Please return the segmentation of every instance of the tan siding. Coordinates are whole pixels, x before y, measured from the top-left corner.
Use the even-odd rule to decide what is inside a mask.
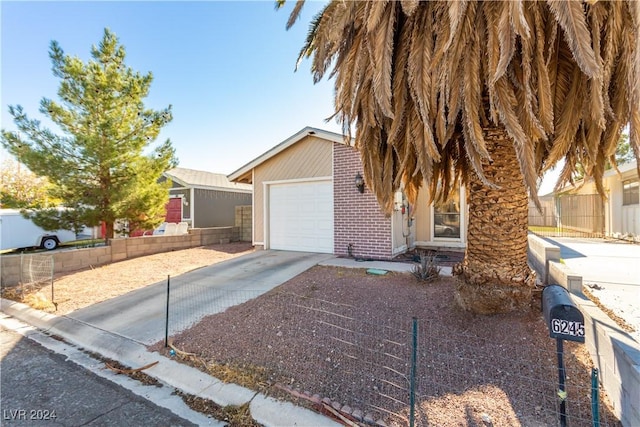
[[[415,240],[423,242],[430,241],[432,240],[432,235],[431,226],[432,222],[431,213],[431,206],[428,202],[428,192],[423,185],[423,190],[418,193],[417,205],[415,208]]]
[[[394,254],[407,247],[407,239],[410,234],[410,230],[407,224],[407,219],[406,215],[402,214],[401,210],[397,210],[392,213],[392,227],[393,245],[392,250]]]
[[[254,178],[253,183],[254,187],[254,242],[265,243],[264,228],[264,182],[305,178],[328,177],[332,176],[332,142],[317,137],[309,136],[270,159],[261,164],[254,169]]]

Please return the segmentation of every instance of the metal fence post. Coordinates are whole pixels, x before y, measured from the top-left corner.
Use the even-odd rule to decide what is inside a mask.
[[[54,291],[54,270],[55,272],[54,264],[55,260],[53,256],[51,256],[50,271],[50,275],[51,279],[50,284],[51,282],[51,300],[55,307],[55,308],[57,312],[57,304],[54,297],[55,296]]]
[[[566,402],[567,394],[565,388],[565,383],[566,375],[563,360],[563,341],[560,337],[556,339],[557,345],[557,353],[558,369],[559,383],[558,396],[560,400],[560,423],[561,427],[566,427],[567,424],[566,419]]]
[[[597,368],[592,368],[591,383],[591,396],[592,418],[592,423],[593,427],[600,427],[599,410],[599,382],[598,378],[599,374]]]
[[[417,358],[418,332],[418,322],[416,317],[413,317],[412,322],[412,354],[411,363],[410,386],[410,412],[409,423],[410,427],[414,427],[415,423],[415,392],[416,384]]]
[[[166,306],[165,327],[165,340],[164,347],[167,348],[168,346],[168,342],[169,320],[169,316],[170,294],[170,275],[168,275],[167,278],[167,283],[166,302]]]

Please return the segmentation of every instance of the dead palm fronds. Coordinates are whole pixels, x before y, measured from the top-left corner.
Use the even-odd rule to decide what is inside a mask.
[[[535,200],[537,178],[563,158],[566,162],[557,185],[570,182],[577,163],[600,184],[607,160],[615,164],[613,155],[622,130],[629,123],[630,141],[637,158],[640,154],[640,1],[555,0],[541,1],[400,1],[331,1],[312,22],[300,59],[311,58],[311,70],[317,82],[328,73],[336,79],[335,115],[346,131],[355,130],[356,147],[361,151],[367,185],[375,194],[384,210],[391,211],[394,191],[402,186],[413,203],[424,180],[429,186],[432,198],[444,198],[473,172],[487,186],[500,186],[485,177],[481,164],[492,159],[484,140],[483,129],[493,127],[504,128],[513,142],[523,181]],[[298,1],[289,20],[289,26],[295,22],[303,3]]]

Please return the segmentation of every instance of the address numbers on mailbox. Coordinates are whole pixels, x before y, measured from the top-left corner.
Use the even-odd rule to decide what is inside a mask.
[[[556,334],[561,334],[574,336],[579,337],[584,337],[584,324],[579,322],[572,321],[568,321],[554,318],[555,319],[551,319],[551,324],[552,332]]]
[[[564,287],[555,284],[544,287],[542,298],[543,313],[549,329],[550,337],[560,339],[585,343],[585,334],[584,317],[572,300]]]

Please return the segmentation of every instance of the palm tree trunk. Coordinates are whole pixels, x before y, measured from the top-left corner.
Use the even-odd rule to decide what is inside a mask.
[[[504,128],[484,129],[484,136],[492,161],[484,161],[482,166],[485,175],[489,181],[497,185],[497,189],[487,188],[472,172],[467,190],[467,198],[469,206],[469,216],[467,246],[464,261],[453,270],[457,278],[455,297],[461,308],[481,314],[503,313],[520,309],[529,304],[531,300],[531,291],[535,283],[535,274],[527,264],[528,196],[512,141]]]

